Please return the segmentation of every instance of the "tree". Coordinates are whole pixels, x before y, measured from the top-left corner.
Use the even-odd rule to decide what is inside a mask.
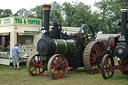
[[[120,11],[122,8],[128,8],[128,2],[125,0],[101,0],[100,2],[96,2],[95,5],[97,7],[100,9],[100,18],[102,22],[103,23],[100,23],[99,27],[105,31],[105,33],[118,33],[120,30],[119,26],[117,24],[119,20],[120,22],[120,14],[121,16]]]
[[[42,19],[43,17],[42,18],[43,13],[42,9],[42,5],[38,5],[40,6],[37,6],[33,8],[32,7],[29,11],[28,17],[35,18],[37,18]]]
[[[64,2],[62,5],[62,9],[63,13],[62,11],[63,15],[63,16],[65,20],[63,21],[64,23],[64,25],[69,26],[71,26],[72,21],[74,12],[75,12],[74,8],[71,3]]]
[[[102,25],[102,20],[100,19],[100,15],[97,11],[93,11],[95,12],[91,13],[90,17],[88,23],[89,21],[89,23],[94,29],[96,33],[100,30],[102,30],[100,27],[101,23]]]
[[[8,9],[0,9],[0,18],[9,17],[11,17],[13,13],[12,14],[12,10]]]
[[[90,18],[91,14],[91,9],[89,8],[92,8],[88,5],[83,4],[85,3],[80,2],[76,2],[73,4],[65,2],[66,3],[61,4],[63,5],[62,10],[64,14],[65,23],[67,23],[67,26],[72,26],[79,27],[83,24],[85,24],[90,23],[88,22],[91,17]]]
[[[29,11],[26,10],[28,9],[22,8],[21,9],[17,11],[14,15],[15,16],[24,17],[28,17]]]
[[[92,14],[91,16],[91,6],[85,4],[81,2],[80,1],[77,5],[76,3],[74,10],[75,8],[75,11],[73,17],[73,21],[72,25],[79,27],[83,24],[90,24],[90,22],[89,22],[91,18]]]
[[[61,23],[63,20],[62,10],[62,6],[58,3],[55,1],[51,3],[52,9],[51,7],[50,18],[50,23],[51,21],[53,25],[53,22],[57,22]]]

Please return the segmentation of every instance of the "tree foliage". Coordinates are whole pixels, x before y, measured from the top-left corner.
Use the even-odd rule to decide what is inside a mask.
[[[11,17],[13,13],[12,14],[12,10],[8,9],[0,9],[0,18],[9,17]]]
[[[40,6],[37,6],[33,8],[32,7],[29,11],[29,13],[28,17],[35,18],[43,19],[42,18],[42,5],[38,5]]]
[[[61,4],[60,4],[55,1],[51,3],[52,9],[51,7],[50,19],[50,23],[52,23],[56,21],[62,23],[63,26],[66,26],[79,27],[83,24],[89,24],[93,26],[91,27],[94,27],[96,31],[96,32],[100,29],[98,28],[99,26],[99,21],[100,23],[99,17],[99,13],[94,12],[94,14],[91,10],[91,6],[89,5],[87,5],[81,2],[77,2],[69,3],[65,2]],[[42,5],[38,5],[40,6],[37,6],[33,8],[32,8],[27,12],[27,14],[28,12],[27,17],[35,18],[39,18],[42,19],[43,17]],[[17,14],[22,14],[22,10],[21,12],[20,10],[21,13],[17,12]]]
[[[120,32],[120,28],[117,24],[120,19],[121,12],[119,11],[123,8],[128,8],[128,4],[127,0],[102,0],[98,2],[95,2],[94,6],[98,8],[99,10],[100,11],[96,11],[92,12],[91,10],[91,6],[89,5],[87,5],[81,2],[71,2],[73,3],[65,2],[61,4],[55,1],[51,3],[52,8],[51,9],[50,18],[50,22],[52,26],[53,22],[58,21],[56,22],[61,22],[63,26],[79,27],[83,24],[90,24],[94,28],[96,32],[100,31],[104,31],[104,33],[116,33]],[[17,11],[18,12],[14,14],[14,16],[25,17],[36,18],[43,19],[43,16],[42,5],[40,5],[35,7],[30,9],[31,10],[25,10],[27,9],[23,8]],[[5,9],[7,10],[0,9],[0,16],[1,18],[6,17],[12,16],[12,13],[10,9]]]
[[[91,14],[91,11],[90,6],[86,5],[83,3],[82,2],[73,4],[73,5],[70,3],[65,2],[64,4],[63,2],[63,10],[62,8],[64,15],[65,21],[68,27],[69,26],[73,26],[78,27],[82,25],[82,24],[86,24],[90,22],[88,22],[89,20],[89,18]]]
[[[17,11],[14,15],[15,16],[24,17],[28,17],[29,13],[30,12],[26,9],[24,8],[21,8],[21,9]]]
[[[58,3],[55,1],[52,3],[51,4],[52,9],[51,7],[50,20],[50,21],[53,25],[53,22],[58,22],[62,23],[63,19],[62,10],[62,6]]]
[[[100,28],[106,32],[104,33],[118,33],[120,30],[120,28],[117,24],[119,20],[120,22],[120,14],[121,16],[120,12],[121,14],[120,10],[124,8],[128,8],[128,4],[127,0],[102,0],[99,2],[95,3],[95,5],[99,10],[100,8],[100,18],[102,22],[101,24],[100,22]]]

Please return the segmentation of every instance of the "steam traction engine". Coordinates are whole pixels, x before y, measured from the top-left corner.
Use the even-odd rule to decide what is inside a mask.
[[[121,35],[114,37],[109,37],[109,38],[106,44],[106,51],[107,53],[103,58],[101,66],[101,70],[103,78],[106,79],[113,77],[114,73],[114,70],[117,69],[121,71],[121,72],[125,74],[128,73],[128,34],[127,15],[128,9],[122,9],[121,12],[121,23],[117,24],[120,25],[121,25]],[[114,58],[114,56],[118,58],[119,60],[119,66],[115,66],[113,56]]]
[[[105,53],[105,47],[103,43],[99,42],[93,41],[95,38],[95,34],[93,28],[89,25],[82,25],[78,33],[70,35],[69,35],[66,33],[62,33],[62,27],[60,23],[54,22],[54,24],[52,30],[49,30],[49,18],[51,5],[45,5],[43,6],[44,18],[44,30],[41,30],[44,32],[42,37],[38,42],[37,46],[37,50],[39,54],[36,54],[30,57],[27,62],[27,69],[30,75],[35,76],[37,76],[43,74],[44,71],[48,71],[51,76],[53,79],[57,79],[64,78],[67,74],[68,70],[72,71],[73,70],[77,69],[79,67],[85,67],[86,70],[90,73],[100,73],[101,61],[101,60]]]

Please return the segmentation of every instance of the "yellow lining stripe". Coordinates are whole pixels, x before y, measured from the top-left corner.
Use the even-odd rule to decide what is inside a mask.
[[[66,54],[67,50],[67,44],[65,40],[63,38],[63,40],[65,44],[65,49],[64,54]]]
[[[76,45],[74,41],[75,40],[72,40],[74,44],[74,52],[76,49]]]
[[[56,45],[56,49],[55,54],[57,53],[58,49],[58,45],[56,40],[54,39],[53,39]]]

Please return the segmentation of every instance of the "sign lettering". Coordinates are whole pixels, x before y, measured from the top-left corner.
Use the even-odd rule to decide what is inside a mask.
[[[4,19],[4,24],[12,23],[11,22],[11,20],[9,19]]]
[[[0,18],[0,25],[13,25],[17,24],[20,25],[34,25],[32,26],[36,25],[34,26],[40,26],[42,24],[40,19],[28,18],[12,17],[8,17],[10,18]]]
[[[25,24],[36,25],[40,25],[40,20],[27,19],[23,19],[15,18],[15,23]]]
[[[18,23],[22,23],[22,19],[15,18],[15,22]]]
[[[24,31],[24,33],[40,33],[40,31]]]
[[[11,23],[11,19],[9,18],[5,18],[7,19],[2,19],[0,20],[0,24],[10,24]]]

